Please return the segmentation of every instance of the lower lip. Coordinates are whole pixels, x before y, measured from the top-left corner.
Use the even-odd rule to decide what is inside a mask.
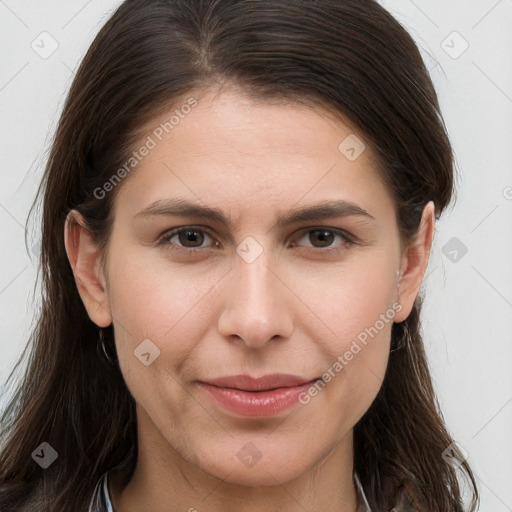
[[[248,416],[270,416],[275,415],[291,407],[298,402],[299,396],[310,388],[314,381],[311,381],[300,386],[285,388],[280,388],[269,391],[252,392],[229,388],[223,388],[200,382],[202,388],[219,404],[226,409],[237,414]]]

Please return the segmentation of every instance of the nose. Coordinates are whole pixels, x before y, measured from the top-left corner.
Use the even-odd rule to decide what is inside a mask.
[[[223,308],[218,320],[218,330],[222,336],[230,338],[240,338],[246,346],[253,348],[260,348],[272,340],[289,338],[293,331],[293,324],[291,312],[293,298],[293,294],[288,287],[286,276],[280,274],[268,256],[266,250],[256,260],[249,263],[242,258],[236,255],[233,269],[230,273],[229,280],[221,291],[224,295],[221,302]]]

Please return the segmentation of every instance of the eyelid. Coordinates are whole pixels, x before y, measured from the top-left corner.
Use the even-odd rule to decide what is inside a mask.
[[[303,229],[299,231],[299,238],[311,232],[316,231],[327,231],[331,232],[335,235],[337,235],[349,242],[355,243],[355,237],[352,236],[344,230],[339,228],[334,228],[323,226],[318,226],[316,227],[310,227]]]
[[[170,238],[184,231],[198,231],[203,233],[215,240],[215,239],[208,229],[202,226],[197,226],[191,225],[189,226],[181,226],[168,230],[158,237],[157,244],[160,245],[175,245],[170,243]],[[190,248],[179,246],[178,245],[178,249],[188,251],[200,250],[204,250],[204,247]],[[215,245],[209,246],[214,248]]]
[[[163,233],[157,240],[157,245],[166,245],[171,246],[177,250],[189,252],[195,252],[218,246],[219,243],[206,227],[202,226],[187,225],[173,228]],[[328,231],[341,238],[342,242],[334,246],[320,247],[310,246],[300,247],[311,252],[320,253],[327,253],[339,251],[346,249],[346,245],[350,246],[357,243],[356,238],[344,230],[339,228],[333,228],[326,226],[310,226],[300,230],[293,235],[294,240],[300,239],[309,233],[316,231]],[[202,247],[186,247],[174,244],[170,242],[170,238],[186,230],[193,231],[198,231],[204,233],[215,241],[213,245]],[[296,248],[297,244],[293,241],[293,247]]]
[[[304,246],[299,246],[298,248],[302,249],[312,254],[321,256],[332,255],[337,255],[342,252],[347,250],[352,246],[356,244],[355,238],[342,229],[322,226],[316,227],[309,227],[300,231],[298,235],[293,239],[299,239],[311,232],[318,231],[328,231],[341,238],[341,242],[326,247]],[[297,248],[297,244],[294,242],[294,248]]]

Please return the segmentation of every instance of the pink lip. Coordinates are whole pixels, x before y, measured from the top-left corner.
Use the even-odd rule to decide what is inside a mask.
[[[297,403],[300,394],[307,390],[317,378],[310,380],[291,375],[279,374],[272,374],[257,378],[245,375],[240,375],[211,379],[206,382],[200,382],[201,387],[219,404],[229,411],[246,416],[269,416],[277,414]]]

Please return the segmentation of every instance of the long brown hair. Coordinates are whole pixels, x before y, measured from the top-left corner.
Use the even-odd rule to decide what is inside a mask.
[[[86,512],[94,486],[104,472],[115,469],[129,477],[135,468],[137,453],[135,404],[118,367],[107,367],[97,353],[98,328],[91,322],[81,301],[66,254],[63,235],[66,216],[72,208],[81,212],[90,231],[101,248],[107,246],[112,222],[112,203],[122,183],[103,198],[95,194],[127,160],[143,127],[154,117],[179,106],[192,91],[201,91],[226,82],[238,85],[246,94],[261,101],[288,100],[325,108],[357,126],[380,159],[379,169],[394,199],[401,238],[407,242],[417,233],[423,205],[433,199],[438,217],[449,203],[454,190],[453,157],[434,87],[414,41],[403,27],[374,0],[126,0],[96,36],[74,79],[57,129],[38,197],[42,200],[42,244],[40,268],[43,290],[40,317],[31,337],[27,370],[2,416],[0,471],[0,511]],[[420,296],[407,320],[392,326],[392,347],[403,347],[391,353],[386,376],[376,400],[354,429],[355,467],[373,510],[390,510],[396,486],[406,481],[430,512],[465,511],[458,479],[461,473],[470,484],[472,512],[477,507],[478,493],[471,469],[464,461],[458,471],[444,460],[443,453],[452,443],[437,403],[420,332]],[[58,460],[44,470],[30,456],[45,441],[57,451]],[[111,327],[104,332],[111,350],[116,351]]]

